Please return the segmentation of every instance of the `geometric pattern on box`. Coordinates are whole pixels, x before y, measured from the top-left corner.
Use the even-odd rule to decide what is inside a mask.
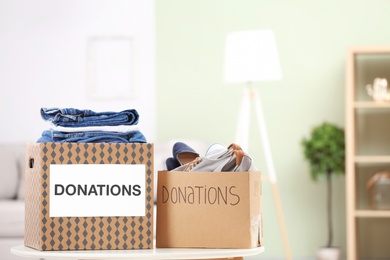
[[[146,143],[40,143],[38,144],[28,144],[26,148],[26,188],[25,205],[26,209],[25,226],[25,245],[40,250],[93,250],[146,249],[153,248],[153,182],[153,144]],[[145,210],[146,216],[140,217],[49,217],[49,210],[50,164],[145,164],[146,174],[145,182],[146,191]]]

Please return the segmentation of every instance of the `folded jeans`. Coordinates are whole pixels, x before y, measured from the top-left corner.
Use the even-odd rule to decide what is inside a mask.
[[[72,127],[100,126],[130,125],[134,125],[138,124],[139,118],[138,112],[134,109],[125,110],[120,112],[96,112],[91,110],[85,109],[84,110],[72,108],[41,108],[41,116],[45,121],[49,121],[57,126]]]
[[[84,132],[68,133],[51,130],[44,130],[42,135],[37,141],[38,143],[47,142],[59,142],[61,143],[66,142],[85,143],[89,142],[96,143],[146,143],[146,138],[142,133],[138,131],[134,131],[122,133],[112,132]]]

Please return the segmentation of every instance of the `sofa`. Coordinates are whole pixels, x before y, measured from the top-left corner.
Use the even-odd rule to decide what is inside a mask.
[[[24,259],[14,255],[10,252],[10,248],[14,246],[23,244],[24,228],[24,173],[25,151],[25,144],[19,143],[0,143],[0,163],[1,167],[0,182],[0,253],[1,259],[8,260]]]
[[[24,244],[24,182],[25,162],[26,162],[25,153],[26,143],[0,143],[0,164],[2,168],[0,175],[0,259],[5,260],[19,260],[24,258],[11,254],[10,247]],[[166,158],[172,156],[172,147],[176,140],[154,143],[154,153],[155,189],[155,198],[156,200],[157,178],[157,170],[165,170],[165,162]],[[179,140],[188,144],[201,154],[206,151],[207,146],[204,142],[187,140]]]

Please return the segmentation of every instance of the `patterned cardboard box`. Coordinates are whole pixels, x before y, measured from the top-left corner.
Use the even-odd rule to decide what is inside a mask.
[[[146,143],[142,144],[138,143],[129,144],[87,143],[82,144],[74,143],[38,143],[26,145],[26,159],[27,163],[26,172],[25,223],[25,245],[42,251],[51,250],[91,250],[124,249],[147,249],[153,247],[153,144]],[[55,197],[50,189],[51,168],[55,165],[81,165],[89,165],[141,165],[145,172],[144,178],[145,182],[141,189],[135,190],[136,196],[144,191],[144,207],[142,215],[118,216],[56,216],[52,217],[50,209],[50,196]],[[134,207],[134,205],[118,205],[114,207],[121,208]],[[115,188],[112,192],[119,193]],[[93,207],[86,204],[85,208]],[[98,194],[95,188],[94,193]],[[109,191],[107,187],[107,196]]]

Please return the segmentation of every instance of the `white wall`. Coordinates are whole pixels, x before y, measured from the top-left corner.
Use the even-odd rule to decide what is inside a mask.
[[[41,118],[39,113],[41,107],[70,107],[100,111],[118,111],[130,108],[136,108],[140,114],[140,126],[148,141],[153,141],[155,137],[155,28],[154,0],[0,0],[0,142],[16,142],[35,141],[48,126]],[[138,94],[136,98],[100,100],[90,98],[87,89],[87,46],[88,38],[96,36],[127,36],[134,37],[136,47],[135,66],[135,82]]]

